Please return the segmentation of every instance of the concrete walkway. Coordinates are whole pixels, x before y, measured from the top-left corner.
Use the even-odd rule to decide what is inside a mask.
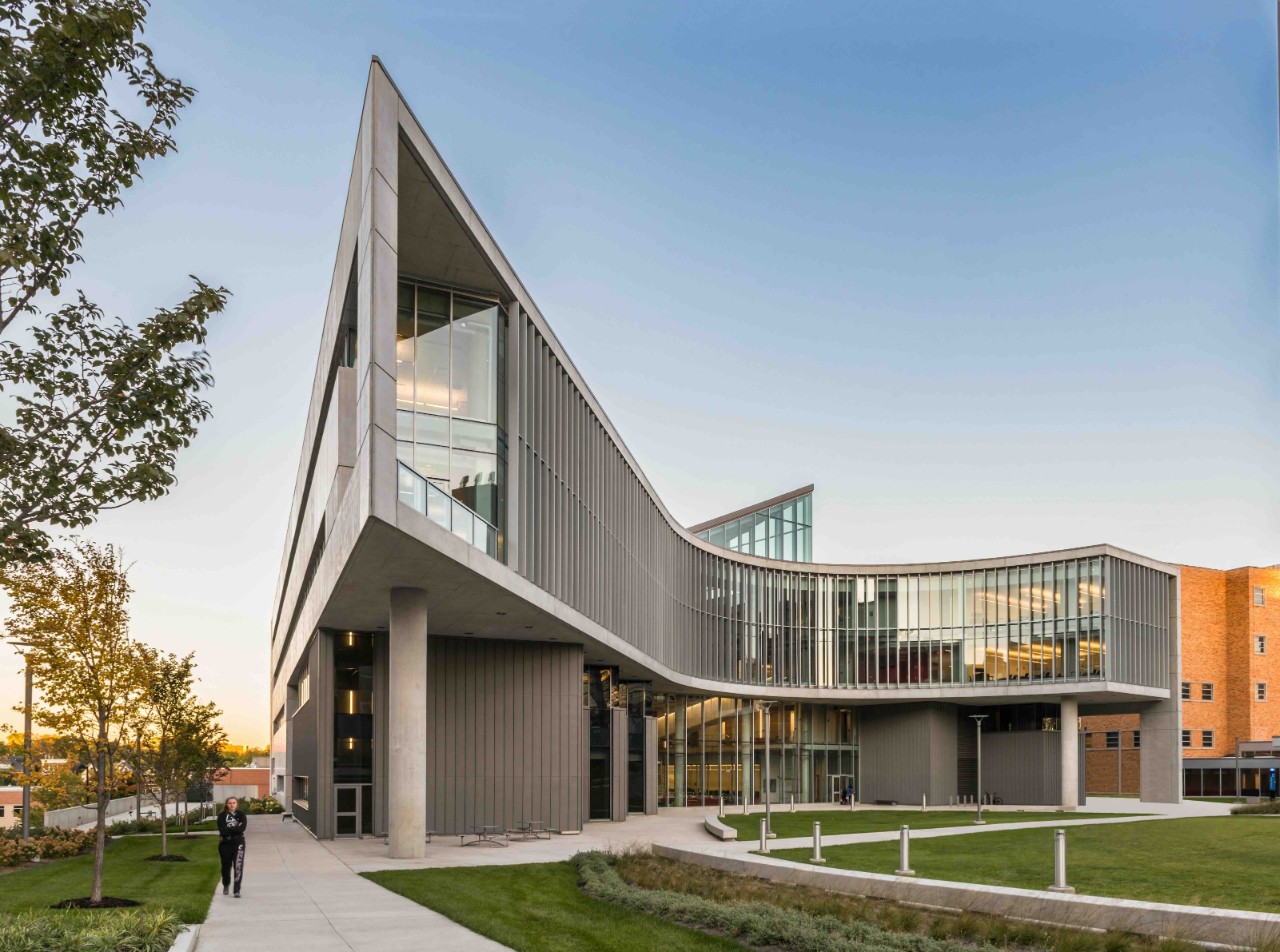
[[[360,877],[298,824],[263,815],[250,821],[242,899],[222,895],[220,884],[198,939],[198,952],[352,952],[429,949],[433,952],[488,952],[505,948],[432,911]]]

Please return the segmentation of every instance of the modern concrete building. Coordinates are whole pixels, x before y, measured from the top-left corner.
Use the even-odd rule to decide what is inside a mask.
[[[1183,789],[1186,796],[1268,796],[1274,790],[1280,794],[1280,698],[1272,692],[1280,690],[1280,566],[1218,569],[1179,565],[1182,636],[1182,671],[1179,688],[1184,714],[1179,742],[1183,758]],[[1135,793],[1140,787],[1141,740],[1134,715],[1090,717],[1082,724],[1087,734],[1087,789],[1095,794]]]
[[[373,61],[362,111],[271,624],[272,753],[284,804],[319,837],[387,833],[392,856],[421,855],[426,834],[535,820],[565,831],[674,804],[829,798],[851,785],[861,799],[938,803],[987,790],[1009,802],[1077,804],[1082,776],[1079,714],[1135,713],[1142,733],[1144,798],[1177,799],[1180,735],[1178,569],[1107,545],[949,563],[835,566],[795,560],[808,553],[809,506],[778,522],[783,549],[755,549],[757,506],[715,522],[736,524],[737,541],[703,539],[672,517],[380,63]],[[982,785],[976,776],[977,714],[985,714]]]

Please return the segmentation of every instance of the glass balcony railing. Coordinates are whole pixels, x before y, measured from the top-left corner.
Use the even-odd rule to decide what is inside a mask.
[[[432,521],[496,558],[498,537],[496,527],[402,462],[398,462],[398,492],[400,501],[426,516]]]

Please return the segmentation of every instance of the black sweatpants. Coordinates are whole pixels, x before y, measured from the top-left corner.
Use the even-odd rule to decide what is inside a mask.
[[[244,838],[239,838],[220,841],[218,848],[221,861],[221,869],[222,883],[224,887],[231,884],[234,871],[234,894],[240,894],[243,872],[245,843]]]

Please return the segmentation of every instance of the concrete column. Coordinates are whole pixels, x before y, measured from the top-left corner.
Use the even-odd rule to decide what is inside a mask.
[[[426,768],[427,718],[426,690],[428,630],[427,593],[421,589],[397,588],[390,591],[390,605],[387,726],[388,763],[387,768],[388,807],[387,824],[390,858],[419,858],[425,856],[427,773]]]
[[[1079,738],[1078,699],[1063,697],[1060,704],[1061,778],[1061,806],[1065,809],[1074,809],[1079,806]]]

